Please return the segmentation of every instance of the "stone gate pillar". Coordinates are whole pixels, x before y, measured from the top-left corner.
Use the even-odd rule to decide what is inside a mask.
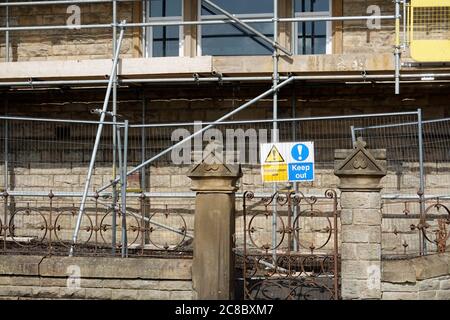
[[[197,299],[208,299],[212,300],[221,299],[227,300],[234,298],[234,269],[233,236],[235,232],[235,193],[237,189],[236,185],[237,181],[242,175],[241,167],[237,164],[226,164],[212,152],[191,168],[187,176],[192,179],[191,189],[196,192],[194,234],[194,252],[192,272],[193,278],[193,286]]]
[[[341,192],[341,268],[341,295],[343,299],[381,299],[381,190],[380,181],[386,174],[386,150],[367,150],[365,141],[357,140],[354,150],[336,150],[335,157],[335,175],[340,178],[339,188]]]

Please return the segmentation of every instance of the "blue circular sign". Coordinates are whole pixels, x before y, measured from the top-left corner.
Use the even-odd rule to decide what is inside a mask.
[[[292,158],[298,161],[304,161],[308,158],[309,154],[309,150],[307,146],[303,144],[297,144],[295,145],[294,145],[291,151]]]

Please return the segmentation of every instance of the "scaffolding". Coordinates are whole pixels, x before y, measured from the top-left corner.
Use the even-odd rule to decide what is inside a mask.
[[[74,232],[70,252],[72,256],[77,239],[87,197],[99,140],[102,134],[102,130],[108,110],[108,104],[112,94],[112,120],[114,124],[113,137],[113,181],[109,184],[96,191],[101,192],[112,186],[113,202],[114,211],[119,197],[117,187],[121,183],[121,193],[122,207],[126,207],[126,185],[127,177],[170,151],[170,150],[250,106],[267,96],[272,96],[273,104],[273,113],[272,126],[275,133],[277,128],[278,114],[278,91],[285,86],[299,80],[354,81],[393,81],[395,85],[395,93],[400,94],[400,80],[420,79],[425,76],[419,73],[401,74],[400,67],[401,44],[400,40],[401,2],[405,8],[406,1],[395,0],[395,15],[365,16],[300,17],[280,18],[278,14],[278,0],[273,1],[273,18],[255,19],[240,19],[209,0],[200,0],[227,17],[223,19],[188,21],[150,22],[139,23],[123,21],[117,21],[118,3],[123,2],[146,2],[142,0],[57,0],[55,1],[39,1],[19,2],[7,1],[0,4],[0,8],[5,8],[6,16],[6,27],[0,27],[0,32],[5,32],[5,42],[6,62],[10,60],[10,32],[57,30],[71,30],[73,26],[64,25],[38,26],[10,26],[10,8],[24,6],[62,5],[107,3],[112,5],[112,21],[108,24],[99,24],[77,25],[77,29],[112,29],[113,57],[111,71],[107,80],[94,80],[90,79],[45,81],[31,79],[27,81],[0,82],[0,87],[30,87],[72,85],[108,85],[103,106],[100,112],[100,119],[83,192],[81,197],[76,226]],[[196,75],[192,77],[163,79],[120,79],[118,73],[118,62],[120,58],[120,51],[124,30],[128,28],[145,28],[155,26],[197,26],[205,24],[235,24],[251,33],[272,47],[273,72],[272,76],[226,77],[217,76],[201,78]],[[257,81],[272,82],[272,87],[258,96],[223,116],[170,148],[164,150],[157,155],[143,162],[126,173],[126,135],[127,125],[117,124],[117,89],[119,85],[133,83],[190,83],[213,82]],[[349,21],[367,21],[368,19],[389,20],[395,21],[394,68],[394,74],[372,74],[298,76],[294,75],[281,76],[279,72],[279,61],[281,55],[292,56],[292,51],[278,43],[278,23],[283,22]],[[273,24],[273,39],[267,37],[249,24],[256,22]],[[126,232],[122,232],[123,239],[122,256],[127,257]],[[450,78],[450,73],[434,73],[433,78]],[[120,129],[124,129],[123,140],[120,139]],[[273,143],[278,140],[277,136],[273,136]],[[273,221],[276,225],[276,213]],[[117,168],[117,161],[121,162]],[[126,219],[122,225],[126,226]]]

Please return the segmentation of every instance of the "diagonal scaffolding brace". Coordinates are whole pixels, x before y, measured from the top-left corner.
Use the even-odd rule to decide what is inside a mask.
[[[117,66],[118,64],[121,46],[124,34],[124,28],[121,28],[118,42],[117,44],[110,76],[108,86],[105,97],[98,127],[95,141],[88,170],[83,193],[78,214],[75,228],[72,239],[72,244],[70,248],[69,256],[73,256],[74,248],[77,241],[78,235],[80,229],[82,217],[84,212],[87,197],[91,180],[94,166],[99,144],[103,129],[105,119],[113,84],[117,75]]]
[[[256,97],[218,119],[210,124],[199,130],[170,147],[162,151],[156,155],[130,170],[126,174],[127,177],[135,172],[140,170],[154,161],[190,140],[216,125],[231,117],[232,116],[250,106],[262,99],[272,94],[283,87],[294,81],[294,77],[290,77],[287,79]],[[105,190],[111,186],[119,182],[121,178],[117,178],[108,184],[101,187],[96,191],[99,193]]]
[[[202,1],[210,6],[220,12],[231,20],[240,25],[240,26],[253,33],[268,43],[275,48],[278,49],[283,52],[289,56],[292,56],[292,52],[282,46],[275,40],[273,40],[263,34],[251,26],[247,23],[238,18],[234,15],[223,9],[209,0],[202,0]],[[277,21],[275,17],[274,20],[275,25]],[[276,39],[276,35],[274,35],[275,37]]]

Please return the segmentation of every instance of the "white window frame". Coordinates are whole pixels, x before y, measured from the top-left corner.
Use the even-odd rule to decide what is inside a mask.
[[[292,5],[294,13],[294,17],[332,17],[332,1],[334,0],[329,0],[329,11],[304,12],[295,12],[295,0],[293,0]],[[332,54],[332,21],[326,21],[326,50],[325,54]],[[293,51],[294,55],[304,55],[298,52],[298,24],[302,22],[293,22],[292,27],[293,33],[293,38],[292,45],[294,49]],[[319,53],[315,55],[320,55]]]
[[[146,11],[145,15],[147,22],[178,22],[183,21],[184,11],[184,2],[185,1],[181,0],[181,16],[159,17],[150,17],[150,1],[146,1],[146,5],[145,10]],[[147,44],[145,50],[145,58],[153,58],[153,27],[149,25],[146,29],[145,35]],[[184,56],[184,30],[183,25],[179,25],[179,52],[178,56]]]
[[[264,19],[269,18],[269,19],[273,18],[273,13],[261,13],[257,14],[232,14],[239,19]],[[199,0],[198,7],[197,15],[200,19],[200,21],[211,20],[218,20],[227,19],[229,18],[224,15],[201,15],[201,11],[202,4]],[[197,53],[198,57],[203,55],[202,50],[202,25],[198,25],[197,32]],[[242,0],[240,1],[244,1],[246,0]]]

